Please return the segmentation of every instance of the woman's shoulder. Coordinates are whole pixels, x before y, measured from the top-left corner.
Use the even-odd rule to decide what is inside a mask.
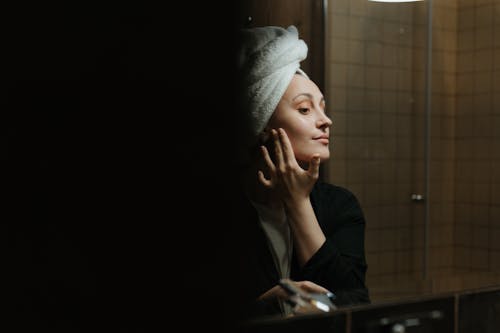
[[[323,181],[317,181],[313,189],[312,195],[318,197],[333,197],[339,199],[355,199],[355,194],[345,187],[337,185]]]
[[[352,191],[345,187],[325,182],[317,182],[311,194],[311,202],[319,219],[327,221],[332,217],[336,222],[335,224],[337,228],[345,223],[349,223],[355,221],[364,223],[364,215],[363,210],[357,197]]]
[[[318,207],[322,207],[326,209],[332,209],[342,211],[360,210],[360,201],[352,191],[345,187],[322,181],[318,181],[315,185],[311,194],[311,200],[314,206]]]

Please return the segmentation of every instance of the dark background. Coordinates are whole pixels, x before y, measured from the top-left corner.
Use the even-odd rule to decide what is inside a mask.
[[[8,17],[1,21],[3,52],[0,124],[1,205],[2,283],[0,299],[4,308],[0,325],[12,332],[32,329],[71,332],[110,330],[115,332],[167,330],[180,323],[185,329],[219,327],[231,323],[230,310],[225,309],[218,293],[231,289],[231,254],[224,245],[226,227],[232,221],[230,197],[233,171],[230,166],[233,150],[236,76],[232,67],[236,30],[239,26],[238,8],[229,1],[178,4],[171,8],[68,9],[54,8],[18,8],[6,12]]]

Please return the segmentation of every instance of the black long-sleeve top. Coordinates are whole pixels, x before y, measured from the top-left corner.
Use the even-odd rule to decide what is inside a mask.
[[[364,215],[357,199],[350,191],[344,188],[323,182],[316,182],[310,196],[312,205],[321,228],[325,235],[326,240],[318,250],[303,267],[299,267],[296,254],[292,254],[292,264],[290,278],[297,281],[308,280],[322,286],[336,294],[335,305],[342,306],[360,304],[370,302],[368,290],[365,284],[365,276],[367,268],[364,246],[365,220]],[[251,318],[266,315],[280,315],[280,308],[277,302],[256,302],[257,297],[274,286],[278,284],[280,277],[274,264],[264,231],[260,227],[258,215],[252,204],[248,201],[237,208],[243,221],[235,221],[235,228],[241,232],[232,250],[236,251],[243,256],[238,263],[239,273],[238,290],[235,294],[239,295],[242,306],[241,318]]]

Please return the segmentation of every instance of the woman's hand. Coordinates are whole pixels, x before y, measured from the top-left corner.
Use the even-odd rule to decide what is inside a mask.
[[[328,293],[329,291],[325,288],[313,282],[309,281],[289,281],[299,288],[305,292],[310,293]],[[279,298],[284,300],[288,298],[289,296],[287,292],[280,285],[276,285],[258,297],[258,300],[264,300],[274,298]]]
[[[269,179],[266,179],[262,170],[259,170],[258,175],[260,182],[265,186],[278,192],[284,201],[290,200],[293,201],[307,198],[319,176],[319,171],[320,159],[318,154],[314,154],[309,164],[309,168],[305,170],[300,166],[295,157],[292,146],[286,133],[281,127],[277,130],[271,129],[274,145],[274,151],[275,163],[271,158],[269,152],[265,146],[261,147],[264,159],[269,171]]]
[[[275,161],[272,160],[267,149],[262,146],[262,152],[265,163],[269,171],[269,179],[266,178],[262,170],[258,171],[259,180],[262,185],[270,190],[271,194],[277,196],[283,204],[285,211],[288,223],[293,234],[294,244],[299,264],[302,267],[318,250],[326,240],[326,238],[317,220],[314,210],[310,201],[310,194],[319,176],[319,172],[320,158],[318,154],[314,154],[309,162],[308,170],[304,170],[297,161],[291,144],[287,135],[281,127],[278,131],[272,130],[274,149]]]

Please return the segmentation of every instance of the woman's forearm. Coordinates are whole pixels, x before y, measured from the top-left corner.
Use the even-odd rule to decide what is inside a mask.
[[[326,239],[324,234],[320,227],[309,198],[305,198],[297,201],[293,201],[285,202],[285,208],[289,222],[293,235],[295,247],[299,263],[301,267],[311,258],[322,245]]]

